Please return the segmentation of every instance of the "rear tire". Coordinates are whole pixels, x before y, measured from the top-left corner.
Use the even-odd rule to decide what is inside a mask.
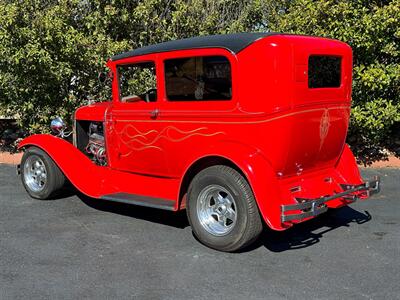
[[[248,183],[244,177],[237,171],[229,167],[221,165],[209,167],[201,171],[195,176],[190,185],[188,191],[187,211],[189,222],[192,228],[194,235],[203,243],[209,247],[222,251],[232,252],[242,249],[255,241],[262,231],[262,222],[254,196]]]
[[[21,161],[21,179],[24,187],[30,196],[36,199],[45,200],[55,197],[61,190],[64,185],[66,180],[64,175],[48,154],[39,148],[35,147],[30,147],[26,149]]]

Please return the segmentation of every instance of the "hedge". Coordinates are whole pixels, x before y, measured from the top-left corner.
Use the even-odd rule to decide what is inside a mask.
[[[111,55],[156,42],[199,35],[248,31],[273,31],[315,35],[339,39],[351,45],[354,53],[353,109],[348,141],[359,159],[367,163],[387,155],[386,148],[400,155],[400,66],[399,62],[400,32],[400,0],[386,1],[289,0],[285,1],[261,0],[218,0],[214,1],[194,0],[189,1],[175,0],[121,1],[42,0],[10,1],[1,0],[0,8],[0,115],[19,115],[20,126],[32,133],[48,131],[49,120],[57,114],[68,120],[75,108],[86,103],[89,99],[100,101],[106,97],[110,92],[97,82],[97,72],[105,70],[105,62]]]

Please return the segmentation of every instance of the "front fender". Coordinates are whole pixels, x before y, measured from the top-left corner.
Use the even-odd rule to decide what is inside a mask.
[[[87,157],[74,146],[70,143],[60,138],[46,134],[39,134],[30,136],[21,141],[18,147],[20,150],[31,146],[35,146],[46,152],[53,160],[68,179],[79,191],[91,197],[98,198],[101,194],[103,180],[106,176],[106,170],[93,164],[88,157]]]
[[[259,150],[244,144],[241,144],[233,142],[222,142],[213,146],[207,153],[202,155],[202,158],[209,156],[215,156],[222,157],[230,161],[238,167],[245,175],[253,191],[260,212],[264,220],[269,227],[275,230],[283,230],[289,228],[280,222],[281,211],[280,207],[282,203],[279,185],[274,171],[270,163],[262,154]]]

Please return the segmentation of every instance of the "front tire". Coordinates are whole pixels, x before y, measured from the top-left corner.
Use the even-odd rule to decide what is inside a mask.
[[[238,172],[232,168],[226,166],[218,165],[209,167],[203,170],[196,175],[190,184],[188,192],[187,211],[189,222],[195,235],[201,242],[210,247],[218,250],[230,252],[239,250],[250,244],[257,239],[262,230],[262,223],[256,202],[250,186],[244,177]]]
[[[50,199],[58,194],[61,190],[65,183],[65,177],[64,175],[48,154],[39,148],[35,147],[28,147],[25,151],[21,161],[21,179],[24,187],[30,196],[37,199],[45,200]]]

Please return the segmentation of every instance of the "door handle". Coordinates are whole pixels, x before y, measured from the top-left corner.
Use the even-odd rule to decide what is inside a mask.
[[[150,112],[150,116],[152,119],[156,119],[157,118],[159,114],[159,110],[157,109],[155,109]]]

